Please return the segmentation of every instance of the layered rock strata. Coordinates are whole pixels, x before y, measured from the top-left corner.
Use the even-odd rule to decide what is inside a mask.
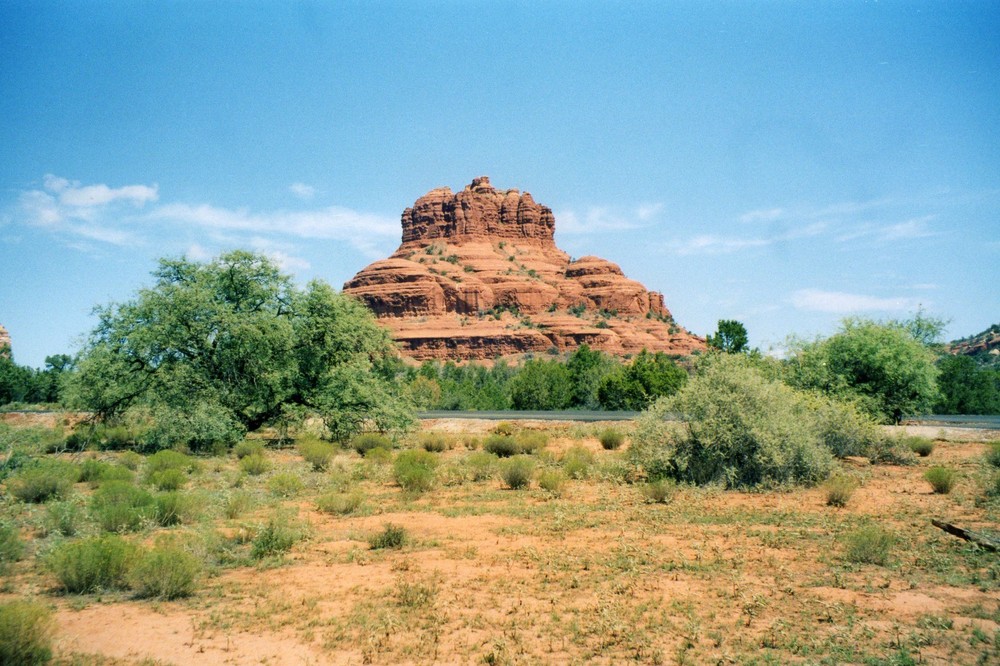
[[[402,216],[402,243],[392,256],[367,266],[344,285],[344,292],[362,299],[391,331],[404,354],[415,359],[487,360],[532,352],[569,351],[583,344],[620,356],[646,350],[685,355],[704,348],[704,340],[676,325],[661,295],[626,277],[615,263],[591,256],[573,260],[554,244],[555,219],[550,208],[536,203],[528,192],[494,189],[486,177],[479,177],[457,194],[446,188],[435,189],[418,199]]]

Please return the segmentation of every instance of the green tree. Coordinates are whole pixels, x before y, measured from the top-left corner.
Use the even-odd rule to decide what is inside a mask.
[[[741,353],[748,350],[748,335],[745,327],[741,322],[734,320],[719,320],[716,333],[712,335],[707,336],[706,341],[709,347],[728,353]]]
[[[566,366],[570,373],[572,384],[572,405],[585,409],[596,409],[600,407],[599,390],[601,384],[607,376],[620,367],[620,363],[614,358],[599,350],[593,350],[586,344],[581,344],[567,359]]]
[[[652,354],[644,350],[632,360],[631,364],[621,367],[606,376],[599,387],[598,396],[601,404],[604,409],[637,411],[645,409],[658,398],[674,394],[683,387],[687,379],[687,373],[662,352]]]
[[[944,355],[938,362],[940,398],[934,407],[934,411],[941,414],[1000,414],[1000,370],[981,367],[970,355]]]
[[[525,363],[510,382],[510,394],[514,408],[524,410],[558,410],[568,408],[573,400],[571,374],[566,365],[557,361],[539,360],[535,359]]]
[[[927,413],[938,399],[935,354],[911,334],[904,325],[894,322],[886,324],[864,319],[846,319],[838,333],[824,340],[801,344],[793,352],[786,366],[788,383],[800,388],[817,389],[835,397],[843,397],[855,400],[871,415],[884,422],[898,422],[904,415]]]
[[[344,438],[367,426],[382,430],[407,424],[410,408],[392,391],[389,382],[396,353],[388,334],[359,302],[337,293],[325,283],[315,281],[300,290],[266,257],[236,250],[207,263],[164,259],[153,273],[157,283],[128,302],[97,308],[99,322],[81,354],[70,388],[78,402],[108,420],[139,410],[154,416],[153,442],[158,446],[175,443],[199,448],[215,443],[232,443],[245,433],[295,414],[315,413],[323,418],[334,437]]]

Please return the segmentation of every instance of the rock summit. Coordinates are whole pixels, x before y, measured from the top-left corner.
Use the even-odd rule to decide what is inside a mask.
[[[497,190],[484,175],[456,194],[446,187],[428,192],[402,213],[402,243],[392,256],[367,266],[344,285],[344,292],[363,300],[392,332],[404,355],[416,359],[486,360],[534,352],[570,351],[583,344],[621,357],[644,350],[686,355],[705,348],[704,340],[687,332],[674,321],[661,295],[626,277],[615,263],[593,256],[573,260],[554,243],[555,218],[550,208],[535,202],[529,193],[513,189]]]

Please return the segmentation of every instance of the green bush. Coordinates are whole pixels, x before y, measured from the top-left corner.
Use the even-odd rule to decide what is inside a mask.
[[[931,439],[925,437],[915,436],[904,437],[902,443],[906,445],[914,453],[921,457],[927,457],[933,452],[935,445]]]
[[[525,454],[531,454],[545,447],[548,442],[548,437],[544,432],[527,430],[523,430],[516,434],[514,438],[518,448],[518,453]]]
[[[889,532],[876,525],[867,525],[846,534],[843,539],[844,545],[844,556],[850,562],[858,564],[868,564],[885,565],[889,560],[891,550],[895,542],[894,536]]]
[[[120,464],[125,468],[133,472],[137,470],[143,461],[143,457],[135,451],[126,451],[120,456],[119,460]]]
[[[44,530],[46,534],[57,534],[69,537],[77,534],[84,519],[84,510],[80,505],[72,501],[48,503],[45,517]]]
[[[187,481],[187,475],[181,469],[167,469],[153,473],[150,477],[151,482],[159,491],[175,491],[183,488]]]
[[[987,443],[987,450],[984,459],[987,464],[993,467],[1000,468],[1000,440],[995,440]]]
[[[498,459],[497,455],[484,451],[475,451],[467,456],[466,460],[466,464],[470,471],[470,476],[473,481],[483,481],[492,478],[496,472]]]
[[[73,485],[79,477],[79,469],[74,465],[55,460],[40,460],[22,467],[14,477],[8,481],[7,485],[9,493],[23,502],[38,503],[43,503],[53,499],[63,499],[68,495]]]
[[[326,471],[335,452],[333,445],[313,437],[307,437],[299,440],[297,444],[299,453],[307,463],[309,463],[315,471]]]
[[[101,590],[126,589],[128,584],[128,575],[137,558],[138,550],[136,546],[115,535],[106,535],[61,544],[51,552],[46,561],[48,567],[64,590],[71,593],[87,593]]]
[[[24,552],[24,545],[20,539],[18,531],[15,525],[5,522],[0,522],[0,574],[6,573],[11,563],[20,560]]]
[[[486,438],[483,447],[484,451],[493,454],[498,457],[507,458],[520,453],[521,448],[511,435],[492,434]]]
[[[587,477],[594,460],[593,454],[589,450],[582,446],[576,445],[567,450],[564,454],[562,460],[563,467],[567,476],[574,479],[582,479]]]
[[[253,498],[248,492],[238,491],[227,496],[223,502],[222,511],[224,517],[231,519],[235,519],[250,509],[254,504]]]
[[[317,508],[324,513],[340,515],[347,515],[356,512],[360,507],[364,501],[364,494],[359,491],[349,493],[338,493],[340,492],[329,493],[319,496],[316,500]]]
[[[258,476],[265,473],[270,468],[270,464],[263,454],[258,453],[249,455],[241,459],[239,463],[240,470],[245,473],[252,476]]]
[[[370,450],[377,448],[389,450],[393,449],[391,440],[387,437],[383,435],[375,433],[363,433],[354,437],[351,441],[351,448],[361,455],[365,457]]]
[[[857,487],[857,482],[852,477],[838,474],[830,477],[825,484],[826,498],[826,504],[830,506],[841,507],[846,506]]]
[[[276,474],[268,480],[268,488],[275,496],[286,498],[292,497],[298,494],[304,488],[304,484],[300,478],[294,474],[285,472]]]
[[[244,439],[236,444],[232,450],[235,456],[240,460],[252,455],[264,455],[264,445],[258,440]]]
[[[369,537],[369,545],[371,550],[382,549],[401,549],[407,541],[408,537],[407,531],[402,527],[390,523],[386,523],[382,531],[374,534]]]
[[[394,479],[405,491],[414,492],[422,492],[430,489],[434,484],[436,475],[437,457],[432,453],[419,449],[411,449],[398,454],[393,466]]]
[[[451,445],[450,441],[443,435],[439,433],[424,433],[420,439],[420,446],[426,451],[436,453],[440,453],[450,449]]]
[[[560,496],[564,488],[566,481],[566,476],[562,471],[553,469],[548,469],[543,471],[539,474],[538,481],[539,487],[548,492],[556,496]]]
[[[146,519],[154,517],[155,501],[150,493],[127,482],[119,481],[112,481],[101,485],[91,497],[91,511],[94,518],[103,530],[118,533],[137,530]]]
[[[675,396],[657,401],[639,420],[627,455],[631,463],[642,469],[650,480],[668,477],[700,484],[719,483],[728,488],[745,488],[789,484],[814,484],[828,477],[833,465],[832,455],[819,438],[813,411],[806,395],[767,377],[748,360],[735,355],[719,354],[701,363],[698,374]],[[664,421],[668,412],[679,413],[687,427],[671,431]]]
[[[948,494],[952,489],[957,479],[955,472],[949,468],[938,466],[928,468],[924,475],[924,479],[931,485],[934,493],[939,494]]]
[[[533,471],[534,465],[532,460],[526,456],[522,455],[518,455],[510,458],[503,463],[501,469],[501,477],[508,488],[515,490],[529,487]]]
[[[189,596],[194,592],[202,568],[200,560],[194,555],[178,545],[171,543],[164,543],[156,546],[139,558],[129,576],[130,585],[139,597],[169,600]]]
[[[196,462],[193,458],[181,452],[169,449],[164,449],[157,452],[147,458],[146,465],[146,470],[147,478],[151,480],[156,474],[169,470],[178,470],[184,472],[190,472],[195,470]]]
[[[15,600],[0,604],[0,664],[7,666],[35,666],[48,663],[52,658],[52,639],[55,627],[50,611],[44,606],[35,602],[26,600]]]
[[[875,462],[881,462],[879,452],[886,448],[886,436],[872,417],[859,410],[854,403],[839,400],[824,396],[812,395],[808,399],[812,409],[816,428],[823,445],[836,457],[858,456],[868,458]]]
[[[252,542],[251,557],[256,560],[260,560],[269,557],[280,555],[290,550],[295,543],[299,540],[300,536],[294,528],[286,523],[288,522],[273,516],[257,533]]]
[[[616,450],[624,443],[624,435],[618,430],[609,428],[603,430],[598,434],[598,438],[602,446],[605,450]]]
[[[168,491],[157,495],[154,499],[153,517],[159,525],[167,527],[190,521],[194,516],[196,509],[195,499],[191,496],[177,491]]]
[[[80,480],[88,482],[91,487],[95,488],[108,481],[123,481],[132,482],[134,479],[134,470],[122,465],[117,465],[105,463],[91,459],[85,462],[82,466],[83,473]],[[88,470],[88,463],[90,463],[90,467]]]
[[[670,503],[675,495],[677,486],[674,480],[666,478],[661,478],[646,483],[643,487],[643,495],[648,502],[666,504]]]

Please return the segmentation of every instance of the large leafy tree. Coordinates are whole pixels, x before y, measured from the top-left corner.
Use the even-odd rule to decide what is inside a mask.
[[[267,257],[236,250],[207,263],[165,258],[153,273],[156,283],[127,302],[97,309],[99,322],[81,354],[71,388],[79,401],[101,417],[113,419],[137,411],[153,415],[155,445],[186,444],[194,448],[235,441],[243,434],[292,415],[316,414],[324,419],[334,437],[344,438],[368,426],[382,430],[407,424],[410,409],[389,387],[396,352],[388,334],[362,305],[316,280],[300,290]]]
[[[748,334],[744,325],[740,322],[736,320],[719,320],[716,333],[707,337],[706,341],[709,347],[728,353],[741,353],[748,350]]]
[[[632,360],[631,364],[622,366],[604,377],[598,390],[598,395],[602,408],[613,410],[626,410],[637,411],[645,409],[658,398],[674,394],[682,388],[688,379],[687,373],[662,352],[652,354],[644,350]]]

